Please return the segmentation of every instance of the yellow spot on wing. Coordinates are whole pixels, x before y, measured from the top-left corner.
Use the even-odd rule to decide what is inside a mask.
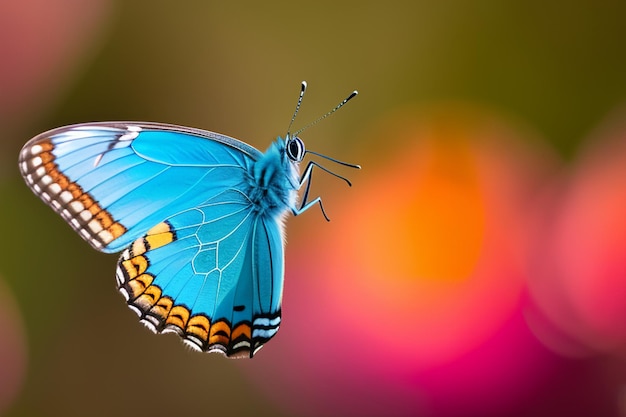
[[[161,222],[155,226],[150,229],[147,233],[147,235],[155,235],[157,234],[171,232],[171,228],[169,224],[165,222]]]
[[[174,241],[174,234],[169,223],[163,222],[158,224],[148,231],[145,240],[147,242],[147,246],[151,249],[155,249],[161,247]]]
[[[162,233],[155,235],[150,235],[146,236],[145,240],[146,240],[151,250],[161,247],[172,242],[173,241],[173,237],[172,233]]]

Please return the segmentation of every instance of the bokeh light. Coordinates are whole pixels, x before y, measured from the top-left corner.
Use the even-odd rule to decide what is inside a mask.
[[[552,325],[556,325],[562,334],[542,328],[537,329],[539,338],[545,338],[547,344],[558,351],[572,355],[586,355],[597,352],[625,355],[626,342],[626,218],[623,213],[626,206],[626,128],[622,110],[592,134],[586,149],[572,166],[568,176],[559,183],[558,198],[553,198],[539,221],[537,233],[548,238],[544,240],[537,239],[537,251],[534,255],[534,271],[530,287],[540,309]],[[565,336],[565,341],[558,341]]]
[[[307,415],[405,415],[449,411],[475,413],[511,409],[538,384],[547,357],[522,322],[520,310],[526,278],[524,265],[529,241],[527,211],[539,186],[554,169],[549,153],[515,126],[490,112],[458,104],[427,109],[398,111],[365,128],[373,135],[389,135],[391,150],[365,155],[364,171],[354,175],[356,184],[345,203],[333,213],[332,227],[311,226],[290,239],[288,297],[285,302],[286,328],[294,319],[308,325],[286,329],[287,337],[274,353],[300,365],[273,371],[279,393],[286,393],[292,404],[289,415],[306,403]],[[466,355],[489,343],[500,345],[484,356],[478,353],[471,364],[458,365]],[[503,328],[509,328],[509,339],[492,341]],[[359,395],[347,395],[340,387],[359,387]],[[324,188],[340,193],[339,184],[324,184]],[[439,400],[447,397],[455,397],[454,407]],[[385,164],[375,164],[379,157]]]
[[[373,132],[394,138],[396,155],[385,162],[383,169],[363,173],[363,183],[351,201],[350,225],[329,241],[337,242],[336,257],[329,263],[331,268],[349,268],[347,272],[337,274],[345,279],[332,281],[338,295],[347,291],[361,293],[367,302],[345,310],[354,312],[355,322],[368,323],[370,329],[386,328],[389,339],[379,338],[381,346],[391,347],[399,361],[412,360],[431,365],[447,360],[479,343],[505,320],[519,300],[524,281],[521,264],[525,247],[524,209],[531,199],[534,187],[547,172],[544,154],[534,150],[515,128],[506,126],[498,118],[475,109],[452,106],[388,117]],[[403,349],[408,357],[401,357]]]

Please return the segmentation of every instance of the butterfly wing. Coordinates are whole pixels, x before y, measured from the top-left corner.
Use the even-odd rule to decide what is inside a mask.
[[[207,131],[155,123],[116,122],[76,125],[55,129],[35,137],[24,146],[20,155],[20,168],[27,183],[36,194],[56,211],[92,246],[103,252],[117,252],[127,247],[119,260],[117,276],[118,286],[131,308],[139,314],[143,323],[156,332],[175,332],[182,336],[188,345],[204,351],[219,351],[231,357],[251,356],[278,331],[284,271],[282,229],[276,218],[257,215],[245,192],[252,166],[262,155],[258,150],[235,139]]]
[[[141,322],[156,333],[172,332],[181,336],[187,345],[197,350],[222,353],[230,357],[252,357],[257,350],[277,332],[279,326],[283,279],[283,247],[279,226],[275,221],[256,214],[252,209],[250,201],[239,192],[229,190],[204,202],[196,207],[176,214],[155,226],[123,252],[118,264],[117,275],[118,286],[131,308],[139,315]]]
[[[85,124],[58,128],[37,136],[24,146],[20,155],[20,168],[27,183],[36,194],[56,211],[93,247],[104,252],[118,252],[145,233],[153,226],[173,214],[194,206],[228,188],[242,189],[251,164],[262,155],[258,150],[238,140],[207,131],[157,123],[114,122]]]

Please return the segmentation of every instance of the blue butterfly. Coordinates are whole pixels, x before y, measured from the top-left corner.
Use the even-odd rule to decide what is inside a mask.
[[[289,131],[299,109],[306,87],[304,83],[285,139],[279,138],[264,153],[234,138],[199,129],[151,122],[97,122],[60,127],[34,137],[20,150],[19,165],[22,175],[32,191],[57,212],[85,240],[98,250],[107,253],[122,252],[117,265],[116,278],[119,290],[142,323],[155,333],[175,333],[182,337],[185,344],[198,351],[217,352],[232,358],[251,357],[277,333],[280,324],[284,273],[284,220],[288,212],[298,215],[317,204],[327,219],[320,196],[309,200],[312,170],[317,167],[351,184],[348,180],[311,160],[300,175],[299,165],[307,152],[349,167],[360,168],[307,150],[298,135],[303,129],[292,135]],[[356,95],[356,91],[311,125],[331,114]],[[298,190],[304,190],[301,203],[297,202]]]

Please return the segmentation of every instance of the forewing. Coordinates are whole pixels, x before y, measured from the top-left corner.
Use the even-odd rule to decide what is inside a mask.
[[[192,208],[172,216],[155,226],[123,252],[118,263],[117,278],[119,288],[131,308],[139,315],[141,322],[156,333],[173,332],[181,336],[187,345],[197,350],[222,353],[229,357],[252,357],[277,331],[279,326],[284,272],[282,235],[278,223],[272,219],[267,220],[257,214],[246,196],[235,190],[228,190]]]
[[[262,155],[258,150],[238,140],[211,132],[173,125],[138,122],[112,122],[75,125],[55,129],[37,136],[25,145],[20,154],[20,169],[27,183],[34,192],[58,213],[93,247],[104,252],[118,252],[164,219],[192,207],[228,189],[245,189],[246,176],[252,163]]]

